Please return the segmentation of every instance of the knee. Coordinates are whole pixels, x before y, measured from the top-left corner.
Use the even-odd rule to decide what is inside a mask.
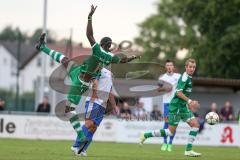
[[[85,125],[89,130],[90,132],[94,133],[97,129],[97,125],[91,120],[87,120],[85,121]]]
[[[164,121],[167,122],[168,122],[168,117],[164,117]]]
[[[196,128],[198,128],[199,130],[200,126],[200,125],[198,121],[196,120],[192,121],[192,122],[190,126]]]
[[[97,131],[97,126],[94,124],[89,130],[93,133],[95,133],[96,129]]]
[[[164,129],[166,136],[173,136],[175,131],[171,128],[166,128],[168,129]]]
[[[193,127],[200,129],[198,128],[200,128],[200,124],[198,123],[196,123]]]

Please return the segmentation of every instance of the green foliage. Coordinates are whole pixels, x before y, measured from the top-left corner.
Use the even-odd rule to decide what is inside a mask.
[[[14,100],[15,96],[13,92],[3,89],[0,88],[0,98],[5,101],[5,105],[4,109],[7,110],[11,110],[11,108],[15,105],[14,102],[15,102]]]
[[[30,92],[24,93],[21,95],[20,95],[18,104],[17,106],[16,97],[16,93],[11,91],[8,91],[4,89],[0,89],[0,98],[5,101],[5,110],[10,111],[34,111],[35,107],[35,94],[34,92]]]
[[[32,35],[31,35],[29,39],[30,43],[31,43],[35,44],[38,40],[42,32],[42,30],[43,29],[40,28],[36,29]],[[48,35],[47,36],[47,42],[50,43],[55,43],[56,41],[56,40],[53,35],[53,32],[51,31],[47,31]]]
[[[200,76],[216,77],[231,78],[239,78],[240,72],[239,67],[240,69],[240,22],[239,20],[240,14],[239,10],[240,6],[240,0],[233,0],[229,1],[223,0],[203,0],[199,1],[193,0],[161,0],[157,5],[157,13],[151,16],[139,25],[141,30],[139,37],[136,38],[135,42],[144,49],[144,60],[153,61],[159,61],[158,56],[160,52],[164,52],[167,55],[162,60],[169,58],[172,59],[176,59],[176,52],[182,48],[186,48],[192,50],[191,54],[187,55],[196,59],[198,63],[198,67],[197,74]],[[177,64],[184,63],[177,59]]]
[[[16,28],[14,28],[11,26],[6,26],[0,33],[0,40],[4,41],[8,41],[12,42],[16,41],[20,38],[21,41],[24,42],[29,42],[33,44],[34,44],[38,41],[40,34],[41,36],[42,30],[41,28],[36,29],[33,34],[29,36],[25,33],[23,33],[20,29]],[[56,39],[54,35],[54,32],[49,30],[47,31],[48,35],[47,39],[48,43],[55,43],[56,41]]]
[[[0,40],[4,41],[8,41],[12,42],[17,40],[17,39],[21,38],[21,41],[24,42],[28,39],[26,38],[28,38],[26,34],[21,32],[18,28],[12,28],[12,26],[6,26],[2,31],[0,34]]]
[[[33,92],[25,92],[27,93],[23,93],[20,97],[19,107],[18,110],[25,111],[30,111],[28,112],[35,111],[35,93]]]

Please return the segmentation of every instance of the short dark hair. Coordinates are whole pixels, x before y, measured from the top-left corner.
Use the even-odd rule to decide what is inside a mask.
[[[101,45],[105,45],[109,43],[112,43],[112,39],[109,37],[105,37],[101,39],[100,44]]]
[[[172,60],[168,59],[164,62],[167,63],[173,63],[174,65],[174,62]]]

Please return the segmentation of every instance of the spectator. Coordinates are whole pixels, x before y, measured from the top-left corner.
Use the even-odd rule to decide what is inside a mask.
[[[218,114],[219,114],[218,107],[216,103],[214,101],[211,105],[210,112],[214,112]]]
[[[124,119],[130,120],[132,117],[132,113],[127,102],[124,102],[122,108],[120,110],[120,117]]]
[[[0,99],[0,111],[4,111],[4,109],[5,101],[4,101]]]
[[[210,112],[214,112],[218,114],[219,114],[218,107],[216,103],[214,102],[212,102],[210,108],[207,112],[206,114]]]
[[[50,109],[51,107],[49,103],[48,98],[49,97],[45,96],[44,95],[43,102],[38,105],[37,112],[39,112],[50,113]]]
[[[153,109],[150,115],[152,121],[153,120],[161,120],[161,116],[162,116],[161,112],[156,104],[155,106],[154,104]]]
[[[220,115],[220,119],[223,121],[232,121],[234,119],[233,114],[233,108],[230,101],[226,101],[224,105],[221,110]]]
[[[136,106],[133,110],[133,113],[134,117],[138,119],[139,120],[147,120],[147,113],[143,106],[145,105],[141,102],[137,102]]]

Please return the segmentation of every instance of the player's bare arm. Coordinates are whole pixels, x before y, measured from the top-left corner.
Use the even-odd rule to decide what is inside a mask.
[[[115,109],[116,105],[115,97],[112,91],[109,93],[109,101],[113,109],[114,107]]]
[[[172,87],[168,87],[164,86],[166,87],[162,86],[159,86],[158,88],[158,92],[168,92],[172,91]]]
[[[92,17],[97,7],[98,6],[91,5],[91,9],[89,14],[88,17],[87,32],[86,30],[87,37],[89,41],[91,46],[92,46],[96,43],[95,39],[93,35],[93,31],[92,22]]]
[[[186,96],[184,94],[182,91],[178,91],[177,94],[178,97],[182,99],[188,103],[189,107],[190,110],[194,110],[198,108],[199,106],[199,105],[198,101],[194,100],[192,100]]]
[[[121,57],[120,63],[127,63],[132,61],[136,59],[140,59],[142,57],[140,56],[133,55],[129,57],[126,56],[122,58]]]
[[[97,93],[98,84],[98,80],[96,78],[93,82],[92,89],[92,95],[91,99],[92,103],[94,100],[98,98]]]

